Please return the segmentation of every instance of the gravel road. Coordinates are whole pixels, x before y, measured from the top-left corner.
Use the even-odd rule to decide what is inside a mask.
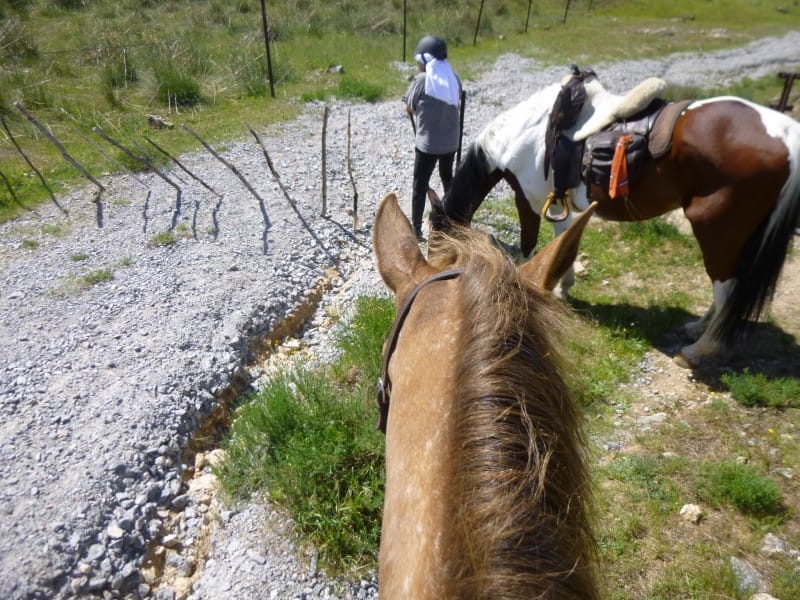
[[[399,100],[373,104],[332,103],[327,138],[328,215],[321,216],[321,105],[309,104],[297,120],[259,132],[298,211],[294,211],[268,169],[261,149],[251,138],[229,143],[220,153],[255,187],[257,197],[221,162],[205,151],[180,159],[222,196],[214,195],[177,169],[168,173],[182,187],[182,195],[157,175],[105,175],[99,211],[91,185],[58,197],[60,207],[45,205],[0,228],[0,324],[3,340],[0,358],[0,598],[137,597],[217,599],[376,597],[375,579],[346,583],[326,580],[290,541],[291,524],[281,514],[255,503],[241,507],[224,507],[209,488],[211,477],[187,478],[196,465],[184,463],[184,450],[222,396],[258,385],[266,375],[254,358],[265,337],[281,329],[294,330],[309,316],[300,343],[325,356],[324,313],[332,303],[345,307],[360,291],[382,289],[371,263],[370,226],[376,203],[389,191],[398,191],[408,209],[413,155],[410,127]],[[620,94],[650,75],[683,85],[712,86],[800,67],[800,30],[741,48],[705,55],[681,53],[663,59],[592,65],[608,89]],[[548,68],[515,56],[503,56],[480,77],[464,83],[468,93],[464,141],[472,140],[491,117],[565,75],[566,68]],[[358,192],[360,225],[353,229],[352,190],[346,167],[348,116],[352,131],[352,166]],[[169,583],[156,584],[150,564],[162,564],[172,574]],[[316,312],[301,310],[316,304],[315,290],[323,296]],[[186,135],[176,130],[158,138],[168,148],[170,135]],[[399,78],[414,72],[407,66],[397,65]],[[172,231],[174,243],[163,243],[164,233]],[[200,462],[196,473],[209,472]]]

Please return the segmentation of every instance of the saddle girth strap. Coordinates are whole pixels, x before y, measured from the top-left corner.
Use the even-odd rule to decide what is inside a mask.
[[[436,273],[419,284],[414,288],[405,301],[399,311],[390,333],[387,343],[384,349],[381,375],[379,376],[376,388],[376,402],[378,410],[378,418],[376,428],[385,434],[388,420],[388,414],[391,391],[391,382],[388,372],[389,362],[397,344],[400,331],[414,300],[420,291],[429,284],[438,281],[453,279],[462,273],[461,269],[455,268]]]

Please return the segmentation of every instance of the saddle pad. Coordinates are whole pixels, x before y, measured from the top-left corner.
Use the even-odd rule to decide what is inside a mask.
[[[667,154],[671,148],[673,130],[678,119],[686,108],[694,100],[684,100],[677,102],[670,102],[662,108],[657,117],[649,134],[648,141],[648,149],[653,159],[657,159]]]

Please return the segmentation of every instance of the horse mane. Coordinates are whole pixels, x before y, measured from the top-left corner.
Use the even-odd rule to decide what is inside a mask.
[[[457,575],[462,588],[456,596],[500,599],[525,597],[590,599],[597,597],[594,569],[596,546],[589,524],[590,487],[581,414],[565,382],[564,365],[553,336],[565,330],[563,310],[548,292],[529,287],[520,277],[511,259],[489,243],[487,235],[467,228],[456,228],[446,236],[442,235],[431,241],[430,261],[438,266],[454,263],[463,269],[462,283],[467,327],[463,335],[462,361],[458,369],[458,415],[452,459],[459,465],[455,488],[458,524],[465,547],[460,550],[466,558],[466,571]]]

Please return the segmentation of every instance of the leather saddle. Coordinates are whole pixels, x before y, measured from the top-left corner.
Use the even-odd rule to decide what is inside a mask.
[[[667,84],[659,78],[648,78],[624,95],[612,95],[602,87],[593,71],[581,71],[573,66],[573,75],[562,82],[562,91],[578,85],[584,87],[582,92],[571,91],[571,96],[582,101],[582,107],[573,106],[573,112],[581,110],[575,122],[553,134],[553,129],[559,129],[552,123],[553,113],[549,129],[551,147],[549,156],[554,174],[554,191],[546,206],[553,202],[563,205],[567,191],[575,187],[582,181],[587,185],[587,195],[592,185],[608,185],[613,159],[619,140],[625,136],[628,179],[632,182],[644,161],[663,156],[670,151],[673,130],[678,118],[692,101],[669,102],[660,97]]]

